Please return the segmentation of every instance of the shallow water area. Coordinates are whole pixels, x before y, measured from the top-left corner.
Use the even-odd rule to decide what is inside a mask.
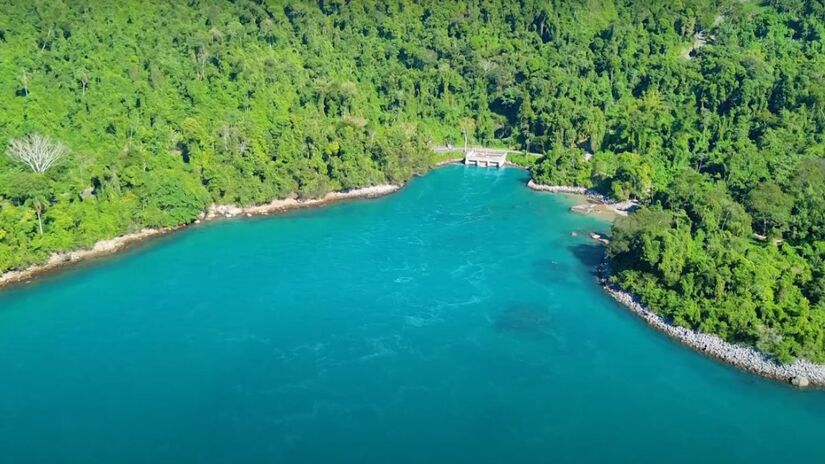
[[[610,229],[604,220],[569,213],[570,198],[527,190],[525,171],[446,166],[415,180],[395,195],[263,218],[217,222],[165,237],[135,250],[0,293],[0,461],[14,463],[261,463],[406,463],[661,462],[732,462],[825,461],[825,391],[797,391],[732,369],[682,347],[654,331],[602,292],[593,274],[602,251],[586,232]]]

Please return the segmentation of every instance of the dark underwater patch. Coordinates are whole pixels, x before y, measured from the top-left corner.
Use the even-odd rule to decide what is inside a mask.
[[[493,323],[496,331],[502,333],[516,333],[528,335],[548,335],[551,327],[551,320],[549,312],[544,308],[534,304],[515,303],[508,306],[495,315]]]
[[[531,274],[534,280],[544,285],[562,283],[566,282],[571,271],[571,265],[551,260],[537,260],[532,263]]]
[[[586,244],[579,244],[567,247],[578,261],[585,266],[594,274],[596,273],[596,268],[601,262],[604,255],[604,246],[597,244]]]

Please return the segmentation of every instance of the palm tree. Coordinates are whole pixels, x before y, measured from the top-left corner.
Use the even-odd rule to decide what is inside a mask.
[[[475,127],[475,120],[472,118],[466,117],[459,120],[459,125],[463,132],[464,136],[464,152],[466,153],[468,149],[468,145],[469,133],[473,131]]]
[[[40,235],[43,235],[44,233],[42,218],[42,214],[46,207],[48,203],[44,196],[38,194],[26,201],[26,205],[33,207],[37,215],[38,229]]]

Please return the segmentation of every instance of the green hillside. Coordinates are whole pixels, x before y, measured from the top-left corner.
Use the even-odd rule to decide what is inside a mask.
[[[594,187],[618,199],[637,198],[645,205],[639,213],[617,223],[608,253],[618,284],[636,293],[655,310],[681,324],[754,345],[786,361],[798,356],[825,362],[825,3],[819,0],[749,2],[705,0],[656,1],[616,0],[475,0],[467,2],[345,0],[290,2],[273,0],[199,1],[0,1],[0,145],[10,147],[0,161],[0,272],[44,261],[51,253],[75,249],[133,230],[190,223],[211,203],[255,204],[289,196],[318,197],[330,191],[404,181],[427,170],[435,160],[429,146],[461,142],[466,128],[475,142],[517,147],[548,154],[530,169],[537,182]],[[41,173],[13,159],[32,133],[48,137],[52,147],[64,144],[69,154]],[[685,59],[683,53],[699,32],[708,42]]]

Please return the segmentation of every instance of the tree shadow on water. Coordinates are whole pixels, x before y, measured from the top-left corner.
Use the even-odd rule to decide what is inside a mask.
[[[567,247],[568,249],[579,262],[587,268],[591,275],[597,276],[599,272],[597,268],[604,258],[605,249],[603,245],[597,244],[579,244]]]

